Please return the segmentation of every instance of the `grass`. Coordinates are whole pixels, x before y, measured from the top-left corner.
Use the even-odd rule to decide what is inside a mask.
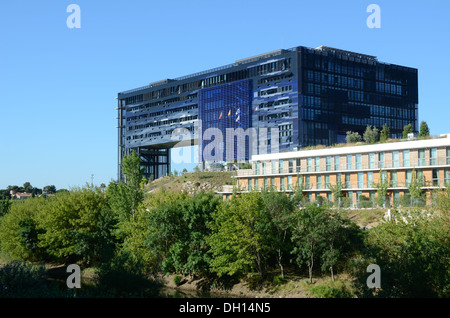
[[[234,172],[196,172],[186,173],[180,176],[165,176],[148,183],[145,187],[145,192],[153,192],[161,190],[163,187],[165,191],[174,192],[179,192],[183,190],[183,186],[187,183],[192,183],[192,186],[200,187],[203,184],[208,183],[214,188],[218,188],[224,185],[231,185],[233,181],[232,178]]]

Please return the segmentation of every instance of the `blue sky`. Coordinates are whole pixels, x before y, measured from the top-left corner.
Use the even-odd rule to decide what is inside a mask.
[[[419,120],[427,121],[433,135],[449,132],[450,104],[448,96],[450,67],[449,58],[450,45],[449,34],[450,1],[325,0],[321,1],[211,0],[194,1],[106,0],[51,0],[43,1],[1,0],[0,8],[0,189],[29,182],[37,187],[53,184],[58,188],[81,186],[90,181],[93,173],[95,184],[108,183],[117,175],[117,162],[116,97],[118,92],[142,86],[161,79],[181,76],[231,63],[236,60],[282,48],[289,48],[301,45],[311,47],[325,45],[377,56],[380,61],[419,68]],[[381,29],[371,29],[366,26],[367,6],[373,3],[381,7]],[[68,29],[66,7],[73,3],[79,5],[81,12],[81,29]]]

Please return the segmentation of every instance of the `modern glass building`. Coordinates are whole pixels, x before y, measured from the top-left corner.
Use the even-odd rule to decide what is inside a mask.
[[[131,151],[136,151],[141,155],[147,178],[151,176],[157,178],[170,172],[170,148],[179,145],[180,139],[199,146],[199,161],[227,161],[249,159],[255,154],[290,151],[318,144],[327,145],[344,142],[347,130],[363,133],[368,124],[380,128],[386,123],[390,129],[391,137],[399,137],[405,125],[412,123],[414,133],[418,131],[418,86],[417,69],[380,62],[373,56],[322,46],[314,49],[300,46],[289,49],[282,49],[237,61],[228,65],[173,79],[166,79],[118,94],[118,115],[119,177],[122,157]],[[222,132],[221,139],[211,135],[210,127]],[[221,147],[208,147],[213,140],[219,143]],[[233,131],[233,135],[226,135],[227,128]]]

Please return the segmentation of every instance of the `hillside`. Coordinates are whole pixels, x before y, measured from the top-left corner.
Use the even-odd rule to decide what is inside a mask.
[[[186,173],[181,176],[167,176],[152,181],[145,186],[145,191],[148,193],[153,193],[159,191],[164,188],[165,191],[174,192],[186,191],[191,194],[197,191],[221,191],[223,185],[233,185],[233,177],[232,179],[233,172],[193,172],[191,173]]]

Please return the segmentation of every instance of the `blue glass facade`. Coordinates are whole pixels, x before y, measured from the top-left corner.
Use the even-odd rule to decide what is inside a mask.
[[[217,128],[220,132],[223,139],[223,148],[220,154],[215,153],[218,148],[213,148],[210,154],[205,153],[205,147],[209,142],[200,138],[198,143],[202,161],[206,161],[208,157],[216,158],[220,161],[227,161],[227,154],[232,155],[231,160],[238,159],[249,159],[249,140],[242,140],[243,142],[238,138],[233,138],[233,140],[227,140],[227,135],[226,130],[229,129],[235,130],[240,128],[246,131],[251,125],[250,106],[251,108],[251,82],[247,79],[203,89],[199,93],[199,120],[201,120],[201,135],[204,136],[206,131],[211,128]],[[244,158],[238,158],[238,149],[245,149]]]

